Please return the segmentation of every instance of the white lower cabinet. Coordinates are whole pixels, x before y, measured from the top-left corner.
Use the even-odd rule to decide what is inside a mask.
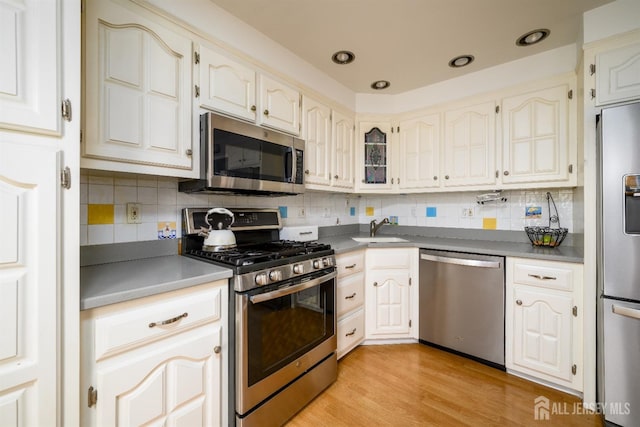
[[[82,359],[81,386],[86,400],[81,405],[82,426],[133,426],[142,425],[203,426],[219,426],[226,422],[223,390],[226,390],[226,364],[227,354],[225,334],[227,291],[227,281],[219,281],[182,290],[85,311],[81,313]]]
[[[366,258],[367,270],[365,284],[365,292],[366,320],[365,339],[417,338],[417,323],[414,327],[412,320],[412,313],[417,313],[414,306],[418,295],[413,295],[417,290],[417,283],[413,286],[413,277],[417,278],[417,248],[377,248],[367,249]]]
[[[337,353],[338,359],[342,357],[362,342],[364,338],[364,287],[365,251],[356,251],[336,256],[337,275],[337,290],[336,294],[337,302]]]
[[[507,258],[506,269],[506,299],[505,303],[506,351],[506,366],[509,371],[524,374],[529,377],[577,391],[582,391],[583,380],[582,345],[582,264],[512,258]]]

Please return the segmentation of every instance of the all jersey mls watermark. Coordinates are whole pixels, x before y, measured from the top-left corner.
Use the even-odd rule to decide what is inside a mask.
[[[617,402],[597,403],[589,405],[578,402],[573,403],[561,402],[551,402],[546,396],[539,396],[534,399],[534,420],[550,420],[550,417],[568,415],[593,414],[612,414],[627,415],[631,414],[631,406],[629,402]]]

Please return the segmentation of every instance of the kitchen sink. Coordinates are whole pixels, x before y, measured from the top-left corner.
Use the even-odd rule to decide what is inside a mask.
[[[396,237],[353,237],[352,239],[357,242],[370,243],[395,243],[408,242],[408,240]]]

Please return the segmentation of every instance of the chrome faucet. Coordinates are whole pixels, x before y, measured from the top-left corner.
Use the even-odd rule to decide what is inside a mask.
[[[370,237],[375,237],[375,235],[378,230],[381,226],[385,224],[389,224],[389,222],[388,218],[384,218],[380,223],[376,223],[376,221],[374,218],[370,223]]]

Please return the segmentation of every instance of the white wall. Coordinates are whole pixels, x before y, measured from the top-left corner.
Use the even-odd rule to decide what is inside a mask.
[[[587,12],[584,15],[583,30],[584,28],[584,42],[585,44],[636,29],[640,28],[640,0],[617,0],[613,2]]]
[[[309,191],[302,195],[279,197],[191,194],[177,192],[178,182],[175,178],[84,172],[80,182],[80,245],[105,244],[121,242],[155,240],[159,238],[158,231],[168,224],[176,231],[176,237],[181,236],[181,210],[185,207],[238,207],[279,208],[286,217],[282,219],[285,226],[306,225],[366,224],[373,219],[396,216],[400,225],[481,229],[485,227],[485,219],[495,219],[496,229],[522,231],[525,225],[547,225],[549,218],[546,199],[546,190],[506,191],[502,195],[508,199],[503,203],[492,203],[481,206],[476,203],[477,192],[364,196],[316,192]],[[550,190],[556,203],[562,226],[573,232],[574,193],[572,189]],[[137,203],[141,205],[141,224],[128,224],[126,220],[126,203]],[[530,206],[540,206],[543,210],[540,218],[525,219],[525,209]],[[114,216],[89,215],[91,204],[112,211]],[[436,216],[427,216],[427,208],[435,208]],[[463,209],[472,210],[472,215],[464,214]]]

